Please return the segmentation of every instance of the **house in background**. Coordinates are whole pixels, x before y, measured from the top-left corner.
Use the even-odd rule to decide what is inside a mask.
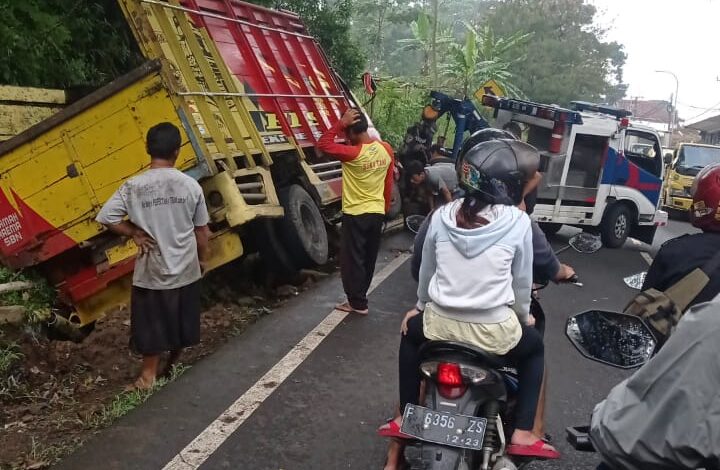
[[[688,128],[696,130],[700,132],[701,142],[706,144],[715,145],[720,145],[720,114],[697,121],[687,125]]]
[[[618,102],[617,106],[632,112],[631,120],[635,123],[653,128],[660,134],[663,146],[670,146],[669,128],[672,117],[672,106],[670,102],[665,100],[643,100],[636,98],[634,99],[623,99]]]

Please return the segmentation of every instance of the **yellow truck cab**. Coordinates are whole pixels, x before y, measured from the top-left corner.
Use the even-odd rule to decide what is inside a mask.
[[[663,196],[664,205],[669,208],[682,211],[688,211],[691,205],[692,199],[690,192],[695,176],[706,166],[720,162],[720,146],[691,143],[682,143],[678,148],[672,158],[665,157],[665,162],[668,166],[666,171],[665,188]]]

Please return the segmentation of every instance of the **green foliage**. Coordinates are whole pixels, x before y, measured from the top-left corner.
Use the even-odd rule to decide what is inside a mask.
[[[23,291],[6,292],[0,295],[0,305],[16,305],[25,307],[27,311],[26,317],[28,324],[35,324],[47,320],[48,316],[56,298],[56,290],[49,285],[47,280],[38,273],[32,270],[20,271],[12,271],[5,267],[0,266],[0,283],[5,283],[17,281],[28,282],[32,283],[33,288]]]
[[[378,91],[372,107],[372,119],[375,126],[380,132],[384,140],[388,142],[396,149],[400,147],[408,127],[420,118],[421,112],[428,98],[429,88],[406,82],[400,79],[380,79]]]
[[[145,402],[151,395],[168,383],[173,381],[179,377],[191,367],[181,364],[177,364],[173,366],[169,379],[161,378],[156,381],[152,388],[145,390],[139,390],[125,391],[115,396],[111,403],[103,406],[85,419],[85,425],[90,428],[102,428],[107,426]]]
[[[409,51],[416,51],[420,52],[422,59],[422,65],[420,69],[420,75],[426,77],[430,75],[431,69],[431,56],[434,43],[440,54],[444,53],[447,49],[447,47],[452,41],[451,31],[447,28],[440,26],[434,41],[431,17],[424,12],[420,11],[416,20],[410,22],[410,30],[413,37],[397,40],[397,44],[400,45],[393,53],[393,55],[403,54]]]
[[[515,78],[514,83],[528,95],[531,100],[566,105],[573,100],[603,101],[611,103],[624,96],[626,85],[622,83],[622,70],[626,57],[621,44],[603,41],[606,31],[595,23],[596,8],[583,0],[498,0],[494,2],[486,21],[498,35],[508,37],[518,31],[534,32],[534,37],[521,48],[527,59],[513,64],[511,69]]]
[[[99,86],[128,71],[140,62],[140,56],[123,17],[115,0],[56,0],[52,1],[32,0],[0,0],[0,9],[3,13],[0,22],[0,42],[3,46],[3,59],[0,63],[0,83],[27,86],[66,88],[77,86]]]
[[[16,362],[20,360],[23,356],[18,345],[13,342],[6,344],[0,344],[0,381],[4,378]]]
[[[517,54],[521,49],[532,37],[530,33],[517,32],[506,38],[497,37],[490,26],[486,25],[477,33],[470,24],[466,24],[465,44],[452,44],[448,62],[444,65],[444,70],[449,80],[446,85],[455,89],[456,93],[467,96],[483,83],[488,80],[494,80],[504,89],[509,96],[524,97],[523,93],[513,83],[514,75],[511,70],[514,65],[524,60],[524,56]]]

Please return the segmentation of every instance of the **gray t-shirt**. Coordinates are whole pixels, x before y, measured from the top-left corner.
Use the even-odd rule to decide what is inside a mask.
[[[442,188],[446,188],[453,196],[459,187],[457,173],[454,164],[450,163],[436,163],[426,167],[425,170],[427,176],[426,183],[433,195],[436,196],[436,202],[440,205],[445,203],[445,201],[441,195]]]
[[[197,281],[201,275],[194,229],[208,224],[209,218],[202,190],[197,181],[174,168],[162,168],[149,170],[126,181],[105,204],[96,218],[97,222],[106,225],[116,224],[127,218],[134,224],[149,234],[157,243],[157,247],[149,254],[137,257],[134,270],[133,285],[138,287],[157,290],[163,290],[179,288]]]

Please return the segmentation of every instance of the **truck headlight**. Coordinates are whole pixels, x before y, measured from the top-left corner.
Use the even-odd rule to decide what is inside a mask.
[[[684,188],[670,188],[670,195],[673,197],[690,197],[690,195],[686,192]]]

